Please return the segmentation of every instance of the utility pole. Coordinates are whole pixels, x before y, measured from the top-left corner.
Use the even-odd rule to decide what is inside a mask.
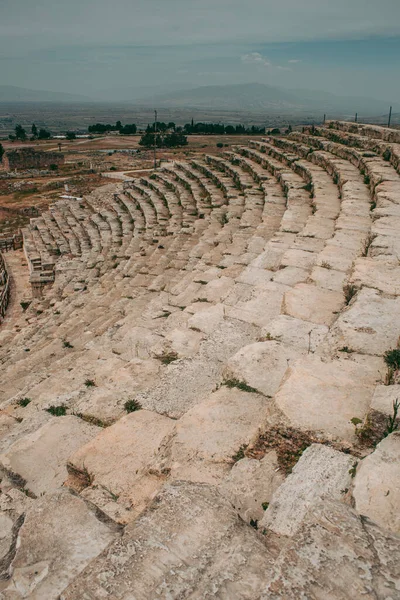
[[[156,151],[157,135],[157,112],[155,109],[154,114],[155,112],[154,129],[154,169],[158,168],[157,167]]]
[[[392,106],[390,106],[389,116],[388,121],[388,129],[390,126],[391,122],[392,110]]]
[[[356,113],[355,116],[355,123],[359,122],[358,121],[358,113]]]

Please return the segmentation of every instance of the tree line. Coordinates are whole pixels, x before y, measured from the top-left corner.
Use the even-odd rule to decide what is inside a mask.
[[[226,125],[218,123],[205,123],[201,122],[195,123],[193,121],[184,125],[183,129],[185,134],[190,135],[202,134],[209,135],[263,135],[266,131],[265,127],[258,127],[253,125],[252,127],[246,127],[240,124],[235,126],[231,125]]]
[[[31,129],[30,141],[41,140],[46,140],[51,139],[52,135],[50,131],[46,129],[42,128],[38,129],[34,122]],[[11,141],[19,140],[20,141],[25,141],[28,139],[28,135],[25,129],[19,124],[17,124],[14,130],[15,133],[8,136]],[[76,134],[70,130],[66,134],[66,138],[69,140],[76,139]]]
[[[88,133],[95,133],[102,134],[107,133],[113,131],[117,131],[121,134],[126,135],[132,135],[136,134],[137,130],[137,126],[134,124],[130,124],[122,125],[121,121],[117,121],[115,125],[107,124],[97,123],[88,127]]]

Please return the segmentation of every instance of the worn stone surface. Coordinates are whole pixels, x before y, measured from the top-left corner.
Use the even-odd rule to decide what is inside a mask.
[[[393,410],[394,404],[398,399],[400,403],[400,385],[392,385],[388,386],[382,385],[377,385],[371,402],[371,409],[384,414],[388,416],[392,416],[394,411]]]
[[[256,435],[267,419],[268,400],[259,394],[244,392],[238,389],[222,386],[219,390],[191,409],[177,422],[167,459],[166,465],[170,468],[171,477],[194,481],[217,482],[223,478],[231,468],[232,458],[242,446],[247,446]]]
[[[363,288],[358,293],[356,297],[347,310],[343,311],[333,326],[331,334],[334,342],[338,348],[347,347],[353,351],[368,354],[382,355],[389,349],[396,347],[400,333],[400,298],[386,298],[376,290],[368,288]]]
[[[55,600],[65,588],[117,535],[115,527],[99,520],[82,499],[78,498],[65,490],[53,492],[39,499],[30,507],[18,535],[18,542],[16,554],[11,564],[10,571],[11,578],[7,586],[0,594],[0,598],[7,600],[16,600],[20,598],[29,598],[33,600]]]
[[[373,395],[376,381],[379,377],[379,372],[354,361],[346,359],[340,359],[330,362],[325,362],[319,357],[310,355],[305,358],[300,359],[289,368],[285,379],[276,395],[275,400],[277,405],[291,422],[292,426],[308,430],[321,431],[327,435],[354,441],[354,427],[350,421],[353,417],[364,418]]]
[[[140,410],[129,414],[121,419],[115,424],[105,429],[96,437],[69,457],[69,464],[78,471],[89,474],[91,484],[105,490],[106,494],[102,501],[102,509],[114,498],[121,504],[121,514],[122,520],[127,519],[126,508],[129,508],[130,520],[139,513],[163,483],[163,479],[147,472],[165,438],[171,435],[175,424],[173,420],[153,412],[144,410]],[[88,496],[93,498],[94,492]]]
[[[364,286],[374,288],[384,293],[398,296],[400,293],[400,269],[397,265],[376,260],[369,258],[361,258],[356,261],[354,271],[351,278],[352,283],[357,286]]]
[[[329,330],[326,325],[319,325],[298,319],[285,315],[279,315],[266,326],[262,329],[261,333],[262,337],[270,337],[279,341],[304,353],[315,352],[318,347],[322,342]]]
[[[383,527],[398,534],[400,533],[400,432],[394,432],[379,443],[374,452],[365,458],[359,463],[354,481],[353,495],[355,500],[355,507],[358,512],[368,517]]]
[[[261,521],[267,506],[269,504],[274,493],[284,480],[284,474],[279,470],[276,452],[272,450],[265,455],[261,460],[257,460],[249,458],[244,458],[236,463],[226,478],[219,486],[220,492],[230,500],[234,508],[238,510],[241,517],[248,523],[251,521]]]
[[[320,600],[324,599],[341,600],[395,600],[400,597],[400,538],[380,528],[344,504],[330,500],[324,500],[311,508],[305,518],[301,527],[276,561],[274,575],[261,595],[261,600]]]
[[[276,392],[289,365],[298,358],[299,352],[291,347],[276,341],[272,341],[260,342],[241,348],[228,362],[223,372],[223,376],[226,380],[230,380],[234,379],[246,383],[250,386],[266,396],[272,397]]]
[[[270,579],[271,557],[266,547],[253,530],[241,520],[229,502],[221,496],[215,488],[204,484],[181,482],[175,482],[164,489],[157,497],[146,513],[126,529],[122,538],[114,543],[85,570],[61,595],[61,600],[95,600],[102,598],[148,600],[152,598],[210,598],[252,600],[258,598],[262,589]]]
[[[35,432],[28,435],[15,442],[0,458],[0,463],[8,470],[16,473],[26,480],[26,487],[37,496],[51,491],[61,486],[67,477],[66,463],[70,453],[82,446],[98,434],[101,429],[74,416],[65,416],[53,418]]]
[[[285,293],[283,304],[283,313],[290,316],[317,324],[330,326],[336,318],[338,312],[342,308],[344,301],[342,293],[307,284],[299,283],[292,289]]]
[[[265,527],[280,535],[291,536],[299,529],[305,515],[310,508],[321,500],[330,499],[341,500],[349,489],[351,481],[351,476],[349,472],[355,463],[355,459],[351,456],[337,451],[329,447],[318,444],[313,444],[305,450],[292,472],[273,495],[272,500],[260,524],[261,528]]]

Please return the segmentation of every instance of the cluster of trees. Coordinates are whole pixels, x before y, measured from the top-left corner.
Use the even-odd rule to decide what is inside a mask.
[[[0,144],[0,164],[2,161],[3,156],[5,152],[5,151],[1,143]]]
[[[252,135],[261,135],[265,134],[265,127],[260,127],[254,126],[247,128],[243,125],[225,125],[217,123],[194,123],[192,119],[192,122],[185,125],[183,129],[186,135],[196,134],[225,135],[241,135],[245,134]]]
[[[154,146],[154,142],[156,141],[156,148],[171,148],[183,146],[187,145],[188,143],[187,137],[181,132],[173,131],[169,133],[165,133],[161,132],[156,134],[156,139],[155,141],[154,126],[153,131],[147,130],[142,136],[139,142],[139,145],[149,148]]]
[[[32,141],[37,139],[42,140],[51,139],[51,132],[43,128],[38,129],[36,125],[33,122],[31,129],[31,135],[30,140]],[[26,131],[22,126],[18,124],[15,128],[15,134],[10,134],[9,137],[10,140],[15,140],[24,141],[28,139],[28,136]]]
[[[156,124],[156,128],[157,132],[166,133],[164,132],[171,131],[182,131],[182,127],[177,128],[174,122],[169,122],[168,124],[164,122],[157,122]],[[155,128],[155,124],[154,123],[152,124],[148,124],[146,129],[146,133],[154,133]]]
[[[117,121],[115,125],[107,124],[97,123],[88,127],[88,133],[94,133],[103,134],[112,131],[117,131],[121,134],[126,135],[131,135],[136,134],[137,128],[135,124],[130,124],[122,125],[121,121]]]

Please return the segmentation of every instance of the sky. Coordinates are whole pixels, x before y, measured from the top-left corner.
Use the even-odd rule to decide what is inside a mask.
[[[120,99],[124,95],[147,95],[149,90],[159,91],[208,85],[259,82],[291,89],[323,90],[341,95],[357,95],[373,97],[395,103],[400,97],[400,0],[123,0],[0,0],[0,84],[82,94],[92,98]]]

